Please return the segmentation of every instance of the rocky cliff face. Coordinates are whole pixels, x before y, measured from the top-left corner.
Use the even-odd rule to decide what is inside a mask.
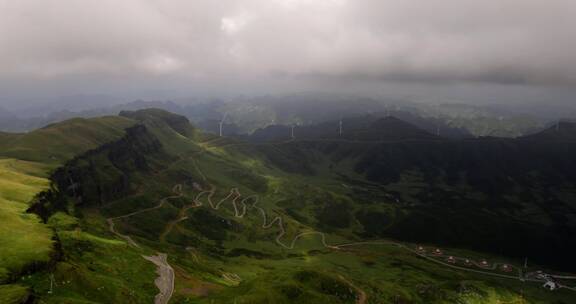
[[[195,130],[193,126],[192,126],[187,118],[183,116],[170,113],[160,109],[144,109],[146,110],[132,111],[123,111],[119,113],[119,116],[125,117],[136,120],[142,122],[150,122],[159,121],[165,124],[174,131],[185,137],[193,137]]]
[[[155,159],[167,157],[163,150],[162,145],[158,139],[152,135],[144,125],[137,125],[127,129],[124,137],[117,141],[106,144],[96,149],[87,152],[71,160],[54,172],[51,177],[52,189],[39,194],[31,210],[45,219],[56,210],[68,210],[69,204],[98,205],[104,202],[121,198],[129,194],[133,191],[131,187],[131,179],[134,174],[140,172],[151,172],[156,168]]]

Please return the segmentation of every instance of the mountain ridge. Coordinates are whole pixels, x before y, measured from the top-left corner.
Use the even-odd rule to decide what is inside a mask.
[[[495,170],[511,162],[504,156],[530,147],[536,154],[551,153],[556,149],[534,150],[533,141],[486,138],[464,140],[426,139],[382,141],[302,140],[298,138],[281,142],[253,143],[205,134],[195,130],[183,117],[158,110],[123,113],[130,117],[128,129],[117,139],[78,154],[52,174],[52,192],[36,201],[36,210],[57,233],[59,257],[47,268],[60,281],[75,276],[70,285],[59,286],[51,296],[47,293],[50,281],[49,272],[34,272],[32,281],[14,281],[21,286],[29,286],[29,295],[55,302],[71,297],[79,301],[114,302],[130,299],[137,303],[149,303],[154,296],[154,265],[142,257],[157,252],[167,254],[166,263],[175,269],[176,286],[172,301],[183,302],[193,299],[205,304],[211,301],[227,303],[236,299],[264,303],[271,300],[278,303],[311,302],[353,303],[361,294],[374,301],[390,302],[397,296],[396,290],[407,294],[401,300],[415,299],[423,303],[441,303],[455,301],[461,296],[451,287],[438,287],[441,293],[419,294],[412,287],[424,278],[437,284],[462,284],[462,279],[474,282],[483,293],[490,289],[500,299],[506,299],[505,294],[520,296],[513,283],[464,271],[454,274],[442,256],[427,255],[421,256],[414,242],[446,246],[448,252],[481,261],[480,257],[497,260],[486,252],[510,254],[504,242],[516,247],[524,241],[510,239],[520,227],[528,228],[526,236],[538,240],[530,254],[551,265],[556,263],[537,249],[545,238],[556,232],[555,240],[569,241],[570,232],[557,233],[562,230],[539,231],[548,220],[571,221],[564,197],[559,196],[550,204],[539,205],[550,178],[571,179],[542,171],[526,180],[519,179],[523,172]],[[545,219],[525,216],[525,224],[503,225],[521,209],[523,198],[531,209],[540,208],[550,213]],[[525,294],[542,303],[549,299],[570,300],[568,291],[543,295],[536,285],[526,285]],[[537,184],[539,189],[525,197],[518,192],[502,192],[506,174],[511,174],[515,189]],[[570,247],[566,254],[554,257],[565,270],[570,269]],[[515,263],[514,258],[507,263],[493,262],[494,270],[482,270],[497,275],[506,275],[498,267]],[[108,292],[82,293],[86,284],[105,287]],[[470,243],[457,242],[458,228],[469,232]],[[572,147],[565,147],[565,153],[544,158],[565,160]],[[486,178],[493,173],[500,177],[485,188]],[[195,286],[204,286],[206,292],[190,294]],[[395,282],[400,271],[409,283]],[[550,189],[569,196],[569,188]],[[462,178],[461,168],[475,178]],[[385,245],[361,245],[363,240]],[[381,286],[382,277],[394,282]],[[544,162],[533,166],[539,170],[547,166]],[[565,170],[569,174],[569,165],[558,162]],[[493,231],[507,232],[491,238]],[[488,301],[488,296],[479,294],[478,298]],[[487,167],[492,157],[499,160]],[[448,176],[441,168],[453,170]]]

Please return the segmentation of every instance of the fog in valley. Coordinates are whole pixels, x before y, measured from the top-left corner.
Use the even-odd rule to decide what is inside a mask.
[[[371,98],[382,104],[462,104],[491,112],[496,116],[527,115],[546,121],[571,118],[575,111],[576,57],[574,2],[562,0],[541,1],[530,0],[480,1],[435,0],[423,2],[414,0],[237,0],[220,3],[206,0],[157,2],[141,0],[118,1],[106,0],[87,4],[71,0],[39,1],[26,0],[18,1],[0,0],[0,7],[0,129],[21,131],[77,115],[86,116],[113,113],[119,109],[139,107],[134,105],[118,106],[139,100],[173,102],[181,106],[211,103],[216,99],[233,104],[257,101],[260,106],[267,100],[285,102],[306,97],[310,105],[316,99],[334,98],[352,104],[359,98]],[[222,106],[212,106],[222,115]]]

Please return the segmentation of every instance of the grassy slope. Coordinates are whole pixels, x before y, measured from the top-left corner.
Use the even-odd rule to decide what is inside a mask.
[[[52,233],[48,228],[40,223],[36,215],[24,213],[34,195],[48,186],[48,180],[43,178],[45,167],[39,164],[11,159],[0,159],[0,223],[0,242],[7,245],[0,246],[0,282],[7,279],[10,272],[19,270],[33,262],[41,261],[46,262],[49,258],[52,243],[51,239]]]
[[[203,197],[204,206],[186,211],[188,218],[176,224],[162,241],[161,235],[184,207],[191,204],[198,191],[193,188],[194,182],[206,189],[210,185],[216,186],[215,203],[227,195],[231,187],[238,187],[242,195],[259,194],[261,206],[272,216],[283,216],[288,234],[282,239],[287,243],[300,231],[324,231],[330,244],[358,238],[357,232],[363,228],[351,217],[347,226],[321,220],[327,205],[346,206],[349,215],[358,210],[362,202],[350,200],[348,191],[337,178],[337,171],[345,171],[356,178],[350,164],[343,163],[335,171],[330,168],[331,161],[320,155],[305,155],[313,160],[314,168],[301,168],[291,151],[272,146],[264,147],[293,172],[316,172],[308,175],[289,173],[278,169],[269,159],[269,153],[249,146],[239,146],[225,139],[215,139],[197,134],[187,138],[153,115],[144,122],[173,156],[164,160],[165,169],[152,172],[133,172],[133,178],[138,190],[131,196],[106,204],[102,209],[83,209],[79,224],[58,225],[75,221],[65,218],[51,219],[63,244],[66,260],[55,267],[54,276],[57,283],[53,293],[48,296],[50,274],[44,272],[22,280],[22,284],[31,286],[48,303],[118,303],[149,303],[156,290],[151,284],[154,269],[139,256],[159,251],[168,253],[170,262],[176,270],[176,292],[171,303],[353,303],[360,290],[368,294],[368,303],[521,303],[521,289],[530,303],[572,303],[573,295],[563,291],[548,294],[536,284],[524,284],[447,269],[395,247],[379,246],[363,246],[343,251],[326,250],[315,236],[304,237],[292,250],[280,248],[274,241],[279,228],[261,229],[261,216],[252,208],[244,219],[235,218],[229,201],[218,211],[210,209]],[[120,215],[155,206],[160,198],[168,196],[175,183],[184,184],[184,197],[171,200],[164,207],[116,221],[117,230],[132,236],[144,249],[136,250],[117,240],[107,230],[105,217]],[[239,281],[227,279],[228,274],[238,275]],[[380,206],[369,206],[385,213],[387,208]],[[464,253],[481,257],[481,253]]]
[[[237,288],[231,288],[216,296],[204,298],[206,304],[213,300],[217,303],[224,303],[235,300],[250,303],[265,303],[269,301],[280,303],[292,301],[307,303],[302,299],[309,299],[313,302],[328,301],[329,294],[320,300],[312,295],[315,291],[310,291],[308,286],[294,280],[294,275],[299,271],[315,271],[327,274],[337,278],[342,275],[355,282],[371,295],[369,303],[392,303],[396,300],[411,303],[494,303],[521,301],[521,289],[530,303],[550,303],[556,300],[560,303],[569,303],[575,296],[569,292],[547,293],[536,284],[527,284],[523,286],[517,282],[490,278],[485,276],[450,270],[416,257],[402,250],[384,247],[358,248],[354,251],[343,253],[324,253],[319,255],[317,250],[322,248],[317,240],[304,240],[292,251],[279,250],[270,236],[265,233],[256,233],[257,237],[248,239],[238,236],[230,236],[231,240],[224,243],[228,250],[238,247],[268,254],[273,256],[264,259],[245,256],[230,258],[221,263],[215,262],[215,267],[220,267],[237,274],[246,280]],[[302,205],[287,205],[283,208],[297,210],[316,227],[314,208],[308,206],[323,202],[312,199],[316,197],[326,197],[327,192],[335,196],[345,195],[345,188],[335,181],[336,176],[330,176],[329,170],[322,165],[326,160],[317,159],[318,166],[315,170],[321,174],[307,177],[284,175],[279,175],[281,192],[274,194],[274,187],[263,197],[270,196],[259,205],[272,209],[276,207],[268,200],[277,201],[284,199],[296,204],[302,203],[293,199],[292,195],[305,193],[301,196],[312,200]],[[352,236],[350,230],[356,227],[353,223],[348,228],[336,230],[329,234],[329,242],[337,243],[337,235]],[[490,259],[490,255],[467,252],[465,256]],[[233,159],[241,159],[234,150],[222,153],[234,155]],[[211,164],[203,159],[200,163],[202,167]],[[258,154],[253,151],[249,155],[253,156]],[[456,249],[452,254],[459,254]],[[217,170],[206,170],[211,173]],[[255,220],[248,218],[246,222]]]
[[[184,198],[171,201],[169,205],[118,222],[119,229],[150,247],[169,253],[173,265],[177,270],[177,285],[174,303],[313,303],[354,303],[354,297],[350,295],[350,282],[370,295],[367,303],[393,303],[399,301],[409,303],[521,303],[521,289],[529,303],[549,303],[557,300],[567,304],[574,296],[568,292],[546,293],[536,284],[526,284],[450,270],[393,247],[376,246],[343,252],[333,252],[325,250],[316,236],[304,237],[293,250],[282,249],[274,241],[279,229],[261,230],[261,217],[253,210],[243,219],[235,218],[227,202],[217,211],[210,209],[204,197],[204,206],[187,211],[188,219],[176,224],[163,242],[159,239],[168,222],[176,218],[178,209],[190,203],[198,192],[191,189],[190,179],[205,186],[212,184],[218,187],[214,202],[226,196],[230,188],[237,186],[244,195],[258,193],[261,199],[259,205],[273,215],[283,216],[288,234],[282,240],[287,243],[300,231],[323,231],[328,233],[328,241],[333,244],[356,238],[362,227],[352,219],[347,227],[336,228],[320,223],[317,216],[318,208],[333,203],[350,205],[349,213],[353,214],[361,206],[347,198],[347,191],[338,180],[336,172],[328,168],[331,161],[314,154],[316,174],[307,176],[288,174],[275,168],[260,151],[222,139],[204,139],[207,144],[187,142],[163,127],[163,142],[176,141],[182,146],[171,152],[179,154],[182,158],[142,186],[150,191],[139,197],[166,196],[172,184],[187,181]],[[128,208],[130,198],[112,203],[104,212],[117,215],[139,210],[143,207]],[[227,273],[237,274],[242,282],[232,282],[223,276]],[[350,165],[344,164],[337,170],[348,170],[350,175],[354,175]],[[490,255],[466,252],[467,256],[482,258]],[[308,273],[314,280],[302,280],[302,273]],[[389,211],[383,206],[369,206],[383,212]],[[301,216],[298,220],[288,211],[295,211]],[[183,171],[187,173],[186,180],[181,179]],[[280,149],[274,153],[286,153]]]
[[[96,119],[76,119],[53,125],[25,134],[15,134],[3,133],[0,137],[0,223],[0,245],[0,284],[7,281],[12,281],[22,271],[35,264],[48,262],[52,246],[52,231],[45,225],[40,222],[37,216],[25,212],[34,196],[49,186],[48,176],[51,170],[60,164],[78,154],[119,138],[124,134],[124,129],[135,123],[129,119],[117,117],[104,117]],[[10,303],[16,298],[15,294],[23,294],[22,289],[14,285],[7,285],[3,287],[7,292],[0,292],[0,303]]]
[[[134,124],[134,121],[127,118],[110,116],[91,119],[85,119],[79,118],[48,126],[29,133],[13,135],[11,140],[0,142],[0,156],[46,163],[61,164],[75,156],[85,151],[96,148],[104,143],[113,141],[121,137],[124,133],[124,129]]]
[[[19,284],[29,286],[35,295],[40,297],[46,303],[151,303],[158,289],[154,286],[155,266],[141,257],[143,255],[150,255],[154,252],[147,248],[140,250],[131,247],[123,241],[117,240],[115,236],[109,232],[105,218],[101,216],[98,210],[84,209],[82,218],[78,219],[58,212],[50,218],[48,222],[56,232],[63,255],[62,259],[47,271],[38,272],[20,279]],[[174,137],[166,138],[165,133],[172,130],[160,120],[156,121],[145,121],[148,128],[157,136],[164,139],[163,145],[184,152],[195,148],[187,144],[183,146],[183,142],[191,141],[178,132]],[[108,160],[106,151],[93,155],[93,160],[99,169],[95,172],[101,178],[108,178],[118,172]],[[169,191],[162,192],[163,188],[154,187],[154,181],[151,181],[150,189],[162,194],[139,200],[142,204],[157,204],[157,200],[163,195],[168,195]],[[148,181],[142,177],[135,172],[133,178],[136,183]],[[158,159],[150,164],[156,167],[164,160]],[[118,118],[122,122],[128,118]],[[174,160],[169,156],[167,160]]]
[[[79,227],[77,219],[63,214],[56,214],[50,219],[50,224],[56,231],[65,257],[48,271],[39,272],[21,279],[18,284],[31,286],[34,294],[41,297],[43,303],[152,303],[156,292],[153,280],[156,276],[154,266],[142,258],[141,254],[152,254],[148,251],[141,252],[129,247],[125,242],[117,240],[107,235],[105,224],[97,214],[90,216],[90,227],[86,230]]]

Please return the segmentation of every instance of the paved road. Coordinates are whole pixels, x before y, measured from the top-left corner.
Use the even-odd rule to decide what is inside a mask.
[[[155,304],[167,304],[172,296],[174,289],[174,283],[175,277],[173,269],[167,260],[167,255],[163,253],[159,253],[155,256],[143,256],[143,258],[155,264],[157,268],[158,277],[155,279],[155,283],[160,292],[155,296]],[[141,248],[130,236],[124,235],[116,231],[114,220],[118,219],[127,218],[139,214],[161,208],[166,204],[168,200],[183,197],[182,184],[178,184],[173,187],[172,191],[178,194],[166,197],[160,200],[159,204],[153,207],[144,209],[120,216],[110,218],[106,219],[109,226],[109,231],[128,242],[129,245],[137,248]]]
[[[120,233],[115,230],[115,225],[114,221],[118,219],[127,218],[139,214],[161,208],[165,204],[166,204],[169,199],[179,198],[183,196],[182,189],[182,184],[178,184],[173,187],[173,192],[178,193],[177,195],[164,198],[160,200],[159,204],[153,207],[144,209],[127,214],[120,216],[108,218],[107,222],[109,226],[109,231],[114,234],[128,242],[131,246],[139,248],[141,247],[129,236]]]
[[[485,262],[479,263],[471,259],[460,257],[454,257],[449,261],[440,260],[439,258],[447,258],[447,256],[430,255],[417,249],[412,248],[401,243],[386,241],[378,241],[362,242],[339,244],[331,245],[327,243],[325,233],[314,231],[304,232],[297,235],[286,245],[282,240],[286,233],[284,222],[282,216],[277,216],[268,222],[267,212],[262,208],[257,205],[259,197],[256,195],[245,198],[241,202],[243,208],[241,213],[237,205],[237,200],[242,196],[237,188],[232,188],[229,195],[215,204],[211,200],[215,193],[216,188],[212,185],[210,190],[201,192],[196,198],[196,207],[203,206],[199,199],[202,195],[208,194],[207,200],[209,204],[213,209],[218,210],[222,204],[231,197],[235,197],[232,201],[235,217],[239,218],[243,218],[249,208],[258,210],[262,218],[262,229],[271,229],[276,223],[279,230],[275,240],[278,245],[287,249],[293,249],[297,241],[302,237],[306,235],[318,235],[324,247],[330,249],[339,250],[348,247],[371,244],[376,245],[389,245],[399,247],[430,261],[452,269],[492,276],[509,279],[530,281],[533,282],[546,282],[543,280],[523,278],[522,273],[520,268],[506,263],[489,263]],[[512,270],[518,271],[518,275],[509,275],[491,272],[503,267],[505,265]],[[240,146],[248,143],[236,142],[217,145],[220,148],[231,146]],[[245,202],[250,198],[254,199],[254,203],[250,206],[246,206]],[[576,289],[568,286],[560,285],[561,288],[576,291]],[[463,263],[467,267],[455,265],[458,262]],[[481,269],[471,269],[470,266],[475,266]],[[410,140],[403,140],[400,142],[406,142]],[[338,140],[325,140],[328,141],[340,141]],[[573,277],[564,277],[571,279]],[[289,142],[295,141],[291,139]],[[283,144],[284,142],[278,143]]]
[[[284,222],[282,216],[277,216],[268,223],[267,212],[262,208],[257,206],[259,196],[256,195],[247,197],[240,201],[241,208],[238,207],[238,201],[241,196],[238,188],[232,188],[228,195],[215,204],[212,199],[217,189],[212,185],[210,190],[202,191],[198,194],[194,200],[194,204],[186,207],[176,220],[167,227],[164,236],[172,230],[173,226],[186,218],[185,214],[188,209],[199,207],[203,205],[199,197],[208,194],[207,199],[209,205],[213,210],[218,210],[222,204],[233,197],[231,204],[234,210],[234,216],[238,218],[243,218],[246,214],[248,209],[257,209],[262,217],[263,222],[261,227],[264,229],[271,229],[276,223],[279,230],[275,240],[278,245],[287,249],[293,249],[300,238],[306,235],[318,235],[324,247],[331,249],[338,250],[347,247],[370,244],[379,245],[390,245],[400,247],[418,255],[430,261],[453,269],[493,276],[510,279],[521,279],[521,275],[515,276],[501,274],[458,266],[453,263],[443,261],[400,243],[385,241],[362,242],[333,245],[327,244],[325,233],[314,231],[304,232],[297,235],[286,245],[282,240],[286,233]],[[181,189],[181,184],[174,187],[174,191],[181,192],[178,196],[169,197],[162,200],[158,206],[140,211],[116,218],[120,218],[131,216],[143,212],[162,207],[166,199],[168,199],[182,196]],[[108,220],[110,227],[110,231],[126,240],[131,244],[138,246],[130,237],[122,235],[114,231],[114,225],[113,221],[116,217]],[[494,263],[490,265],[477,263],[472,261],[473,264],[486,270],[495,270],[500,266],[506,265],[503,263]],[[242,145],[246,143],[227,143],[216,146],[220,148],[230,146]],[[196,167],[203,179],[207,180],[204,175],[197,166],[195,160],[193,160]],[[245,202],[249,199],[254,199],[254,203],[248,207]],[[171,268],[164,257],[164,269],[169,272],[166,266]],[[366,301],[366,294],[359,293],[360,298]],[[456,256],[455,260],[468,261],[470,260]],[[542,280],[526,279],[527,281],[540,282],[544,282]],[[157,298],[163,294],[167,294],[165,289],[160,293]],[[202,153],[206,150],[194,153],[191,155],[197,155]],[[566,286],[560,286],[573,291],[573,288]],[[517,270],[520,268],[511,266],[513,269]],[[188,158],[182,158],[181,160],[190,159]],[[155,303],[168,303],[166,302]]]
[[[453,256],[451,261],[444,261],[440,258],[448,259],[447,255],[430,255],[426,253],[397,242],[385,241],[375,241],[348,243],[331,245],[327,243],[326,236],[323,232],[314,231],[310,231],[297,234],[291,241],[286,244],[282,240],[286,234],[286,230],[282,216],[276,216],[269,223],[267,212],[262,208],[258,206],[258,196],[255,195],[244,198],[241,202],[242,206],[242,212],[239,211],[237,204],[241,194],[237,188],[232,188],[228,195],[215,204],[211,200],[215,193],[216,188],[211,185],[211,189],[200,193],[196,196],[197,207],[203,206],[199,200],[201,196],[208,194],[207,201],[211,208],[218,210],[220,206],[232,197],[234,197],[231,203],[234,209],[235,217],[242,218],[246,215],[248,209],[254,209],[258,210],[262,218],[262,223],[261,228],[266,230],[276,226],[279,230],[275,240],[278,245],[287,249],[293,249],[300,238],[307,235],[318,235],[323,246],[328,249],[339,250],[349,247],[365,245],[382,245],[395,246],[406,250],[432,262],[439,264],[452,269],[486,275],[502,278],[535,282],[545,282],[544,280],[523,278],[522,273],[520,268],[507,263],[502,263],[498,262],[490,263],[486,261],[478,262],[468,258]],[[504,267],[509,267],[510,270],[518,272],[518,275],[510,275],[492,272]],[[249,199],[253,199],[254,203],[247,207],[245,203]],[[563,288],[570,290],[575,290],[569,286],[559,285]],[[473,269],[469,266],[475,266],[481,269]],[[463,266],[456,265],[459,261]]]
[[[158,276],[155,281],[156,285],[160,291],[155,298],[155,304],[168,304],[172,295],[174,291],[174,285],[175,277],[174,270],[168,262],[167,259],[167,255],[163,253],[160,253],[156,256],[144,256],[145,259],[153,263],[157,266],[157,270]]]

